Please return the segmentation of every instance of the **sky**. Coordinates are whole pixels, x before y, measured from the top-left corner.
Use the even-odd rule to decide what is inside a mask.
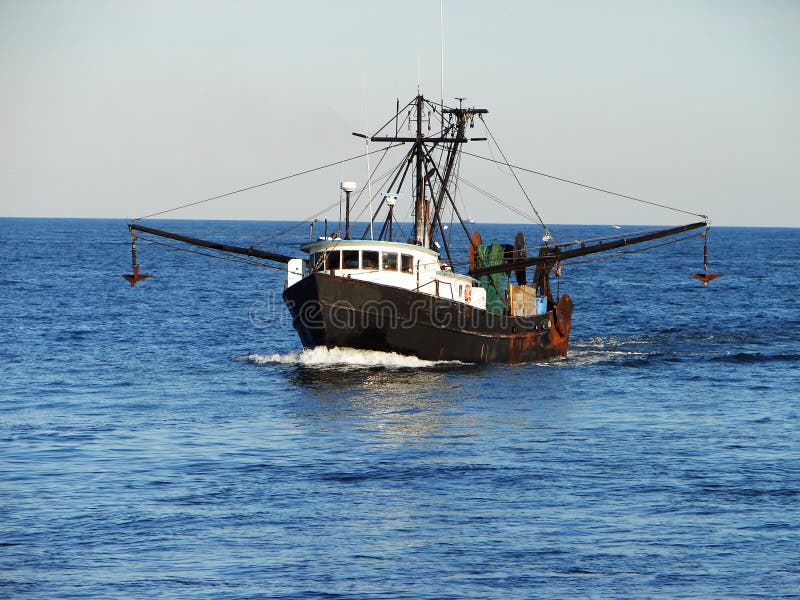
[[[368,1],[180,1],[0,0],[0,216],[135,218],[288,175],[362,153],[366,145],[350,132],[374,131],[418,91],[438,101],[443,81],[446,104],[466,96],[466,104],[489,109],[486,121],[511,164],[710,216],[713,225],[800,227],[800,1],[752,1],[444,1],[444,77],[441,73],[440,0]],[[169,218],[301,220],[338,200],[340,180],[366,181],[367,161],[362,160],[167,214]],[[523,173],[518,175],[539,213],[548,223],[671,224],[693,221],[692,217]],[[464,157],[462,175],[530,215],[531,209],[507,169]],[[461,197],[477,222],[519,222],[521,218],[465,187]],[[474,141],[466,149],[490,157],[488,146]]]

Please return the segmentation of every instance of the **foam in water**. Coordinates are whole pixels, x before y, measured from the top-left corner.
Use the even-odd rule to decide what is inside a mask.
[[[319,367],[342,366],[353,368],[372,367],[403,368],[423,368],[446,364],[460,364],[452,361],[429,361],[420,359],[416,357],[384,352],[335,347],[335,348],[318,347],[300,352],[292,352],[284,354],[273,354],[269,355],[251,354],[247,356],[247,360],[256,364],[290,364]]]

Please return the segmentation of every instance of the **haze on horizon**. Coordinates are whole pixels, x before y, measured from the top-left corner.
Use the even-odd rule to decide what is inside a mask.
[[[373,132],[393,114],[397,97],[404,104],[420,90],[434,100],[440,96],[439,0],[396,2],[341,1],[265,2],[45,0],[34,2],[8,0],[0,5],[0,216],[133,218],[239,189],[364,152],[364,143],[350,132]],[[711,216],[714,225],[800,226],[800,117],[800,2],[691,2],[484,2],[445,0],[445,102],[464,95],[467,104],[489,108],[488,124],[512,164]],[[166,215],[173,218],[300,220],[337,201],[339,180],[365,181],[366,161],[356,161],[303,178],[268,186]],[[677,223],[688,217],[526,174],[519,174],[540,213],[548,223]],[[523,210],[531,210],[504,168],[482,165],[480,185]],[[464,189],[471,217],[485,222],[519,222],[521,218]],[[489,157],[489,149],[476,143],[467,150]],[[476,165],[464,158],[464,177],[480,182],[466,171]]]

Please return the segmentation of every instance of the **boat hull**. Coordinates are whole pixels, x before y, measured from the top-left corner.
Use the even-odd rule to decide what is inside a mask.
[[[453,360],[471,363],[515,363],[539,361],[567,355],[573,303],[566,293],[546,314],[524,317],[500,315],[450,300],[399,288],[315,272],[285,290],[283,296],[304,347],[344,347],[391,352],[415,356],[427,360]]]

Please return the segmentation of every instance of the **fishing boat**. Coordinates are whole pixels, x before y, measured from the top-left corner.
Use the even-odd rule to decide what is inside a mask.
[[[301,247],[302,256],[289,256],[260,248],[235,246],[145,226],[138,220],[131,222],[133,273],[125,276],[132,286],[148,276],[139,272],[135,242],[144,236],[157,236],[226,253],[232,253],[287,265],[283,297],[303,347],[342,347],[399,353],[429,360],[448,360],[472,363],[521,363],[567,356],[574,304],[568,294],[554,292],[550,277],[559,276],[562,263],[592,254],[625,251],[630,246],[698,230],[705,240],[709,227],[708,218],[680,226],[559,244],[531,204],[545,234],[530,247],[521,231],[512,242],[484,242],[478,232],[470,229],[471,218],[459,210],[460,159],[466,145],[485,142],[490,138],[468,136],[476,121],[485,122],[488,109],[445,105],[418,94],[403,107],[397,102],[394,116],[378,132],[353,134],[373,144],[385,144],[382,151],[399,149],[400,159],[373,196],[368,193],[371,186],[341,181],[340,191],[344,204],[344,218],[337,232],[314,238],[312,221],[310,241]],[[352,195],[358,192],[377,204],[366,230],[358,237],[351,222]],[[447,211],[467,243],[468,257],[453,256],[452,239],[444,217]],[[413,228],[405,235],[394,209],[406,197],[413,206]],[[705,273],[692,275],[706,283],[717,274],[708,274],[706,249]],[[521,169],[505,161],[498,161],[511,170]]]

